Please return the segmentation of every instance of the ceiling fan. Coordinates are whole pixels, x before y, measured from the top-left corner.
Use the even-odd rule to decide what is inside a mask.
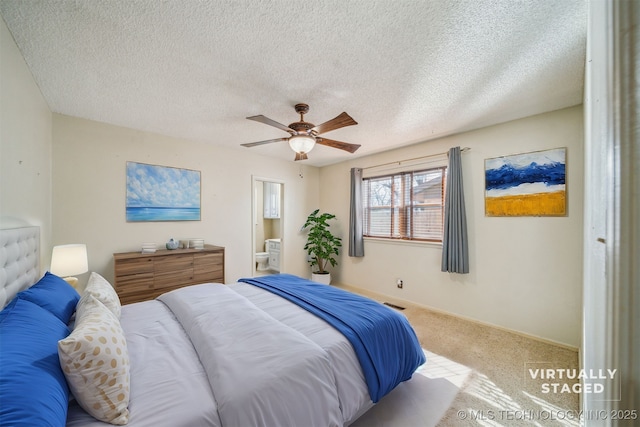
[[[296,152],[295,161],[308,159],[307,153],[311,151],[316,143],[354,153],[361,146],[358,144],[352,144],[320,137],[319,135],[324,133],[344,127],[357,124],[358,123],[345,112],[330,120],[317,126],[311,123],[304,121],[304,116],[309,110],[309,105],[301,103],[294,106],[295,110],[300,116],[300,121],[292,123],[286,126],[262,115],[247,117],[247,119],[252,120],[276,127],[289,133],[292,136],[285,138],[278,138],[250,143],[240,144],[245,147],[251,147],[275,142],[288,141],[290,146]]]

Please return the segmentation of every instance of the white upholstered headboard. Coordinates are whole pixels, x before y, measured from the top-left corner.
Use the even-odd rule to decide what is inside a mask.
[[[33,285],[40,277],[39,262],[40,228],[36,226],[0,230],[0,308],[3,308],[19,292]]]

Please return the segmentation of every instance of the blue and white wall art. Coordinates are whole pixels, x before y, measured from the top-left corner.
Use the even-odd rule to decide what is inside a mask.
[[[131,162],[126,163],[126,222],[169,221],[199,221],[201,217],[201,175],[199,171]]]
[[[489,159],[485,159],[485,212],[487,216],[566,216],[566,148],[558,148],[549,150],[526,153]]]

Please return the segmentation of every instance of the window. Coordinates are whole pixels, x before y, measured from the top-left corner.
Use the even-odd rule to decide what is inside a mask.
[[[438,167],[424,170],[397,173],[363,179],[363,233],[365,237],[370,237],[409,240],[434,241],[441,242],[443,232],[444,202],[446,175],[446,167]]]

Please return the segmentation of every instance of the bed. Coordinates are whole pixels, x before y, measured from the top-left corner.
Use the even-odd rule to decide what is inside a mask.
[[[0,314],[2,328],[0,398],[0,424],[20,421],[21,425],[103,426],[111,424],[137,426],[344,426],[352,423],[401,382],[408,380],[425,358],[414,332],[403,315],[376,302],[331,287],[284,274],[263,279],[249,278],[227,285],[211,283],[190,286],[162,295],[155,300],[120,306],[112,286],[98,274],[92,273],[86,290],[81,297],[61,279],[47,272],[44,276],[23,273],[38,255],[32,244],[24,244],[19,236],[33,235],[33,228],[0,231],[0,285],[6,293],[6,305]]]

